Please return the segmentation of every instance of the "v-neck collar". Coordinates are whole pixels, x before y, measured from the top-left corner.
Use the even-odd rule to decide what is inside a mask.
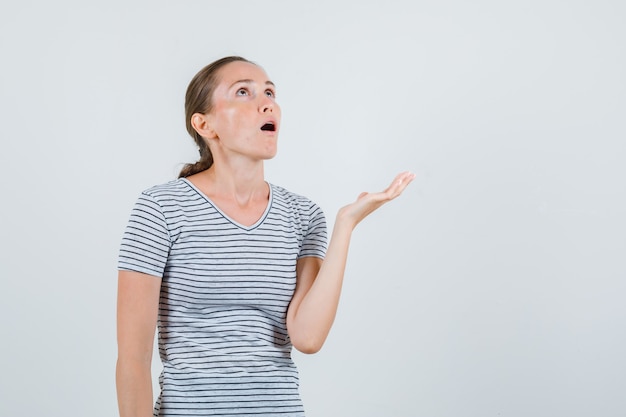
[[[267,205],[263,213],[257,221],[253,224],[249,226],[244,225],[236,221],[229,216],[223,211],[204,193],[199,189],[190,181],[186,178],[180,178],[185,183],[205,200],[225,219],[237,227],[246,231],[250,231],[260,226],[264,221],[267,217],[272,205],[273,201],[273,195],[274,193],[272,183],[266,182],[268,186],[269,190],[269,197]]]

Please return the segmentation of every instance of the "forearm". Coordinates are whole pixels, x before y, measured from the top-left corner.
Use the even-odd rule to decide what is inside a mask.
[[[120,417],[151,417],[153,414],[153,397],[151,371],[151,364],[145,360],[139,360],[118,358],[116,370],[116,376],[117,394]]]
[[[415,177],[411,172],[405,172],[398,175],[387,189],[378,193],[361,193],[355,202],[341,208],[338,213],[325,258],[321,264],[315,264],[315,269],[310,267],[311,262],[301,262],[305,265],[302,269],[299,262],[297,270],[298,284],[287,315],[287,326],[293,344],[297,349],[306,353],[313,353],[318,351],[323,344],[329,332],[335,317],[339,300],[352,232],[358,223],[385,203],[399,196],[406,187]]]
[[[151,417],[153,413],[153,399],[151,370],[153,346],[157,317],[161,278],[136,272],[123,270],[119,272],[118,285],[117,323],[118,357],[116,369],[116,381],[119,411],[121,417]]]
[[[300,303],[298,308],[294,315],[291,330],[292,340],[297,340],[296,348],[306,353],[315,353],[321,348],[330,330],[335,318],[340,296],[353,226],[338,215],[329,243],[325,258],[311,287]]]

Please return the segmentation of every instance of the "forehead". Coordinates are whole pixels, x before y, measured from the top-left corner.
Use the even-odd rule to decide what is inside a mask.
[[[255,82],[265,84],[269,79],[265,71],[260,66],[250,63],[242,61],[236,61],[224,65],[219,71],[220,85],[227,87],[240,80],[251,80]]]

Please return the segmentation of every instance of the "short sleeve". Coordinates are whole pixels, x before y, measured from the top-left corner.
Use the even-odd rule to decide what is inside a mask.
[[[298,257],[315,257],[324,258],[326,253],[327,245],[327,229],[325,216],[321,208],[315,204],[310,207],[308,226],[305,233],[301,249]]]
[[[171,242],[166,220],[160,205],[152,196],[142,192],[131,212],[130,218],[123,236],[118,259],[118,269],[134,271],[162,277],[169,253]]]

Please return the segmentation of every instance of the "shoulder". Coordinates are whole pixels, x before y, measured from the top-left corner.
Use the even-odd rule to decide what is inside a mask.
[[[270,184],[272,191],[273,206],[278,210],[289,216],[294,216],[304,222],[307,223],[315,218],[324,218],[323,210],[313,201],[307,197],[290,191],[282,187],[272,184]]]
[[[164,195],[179,194],[179,193],[189,189],[184,179],[180,178],[168,182],[152,186],[142,191],[142,195],[143,194],[151,196],[156,197]]]
[[[317,204],[310,199],[304,196],[290,191],[280,186],[270,184],[271,190],[272,188],[273,199],[275,203],[288,205],[297,207],[299,209],[309,209],[313,207],[318,207]]]
[[[141,196],[150,198],[156,202],[166,204],[170,202],[176,202],[189,201],[190,198],[197,194],[184,179],[181,178],[165,183],[153,186],[141,192]]]
[[[168,182],[150,187],[141,192],[137,200],[135,207],[144,208],[149,208],[156,213],[157,211],[166,221],[177,218],[184,213],[195,212],[197,208],[202,206],[201,196],[183,179],[177,179]]]

